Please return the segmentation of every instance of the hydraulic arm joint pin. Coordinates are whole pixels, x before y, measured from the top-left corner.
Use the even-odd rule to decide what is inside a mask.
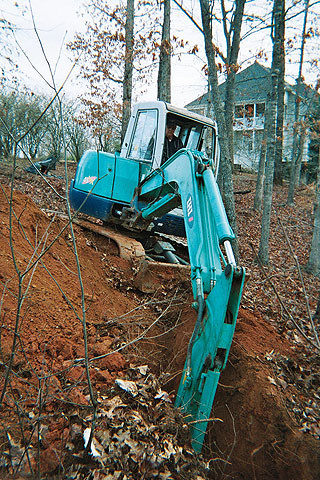
[[[236,266],[236,262],[231,244],[229,240],[225,240],[227,241],[224,241],[224,245],[228,261],[228,263],[232,264],[232,265]]]

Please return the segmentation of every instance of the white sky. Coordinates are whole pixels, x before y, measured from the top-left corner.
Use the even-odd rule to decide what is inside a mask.
[[[65,45],[72,40],[75,32],[84,28],[84,20],[78,14],[82,3],[81,0],[31,0],[35,24],[49,63],[55,71],[55,79],[58,87],[64,81],[72,65],[69,59],[71,53],[66,50]],[[19,44],[20,53],[18,61],[19,71],[23,73],[24,80],[29,86],[34,86],[41,91],[49,91],[46,83],[37,72],[38,71],[51,84],[51,78],[49,69],[33,27],[31,16],[27,10],[21,16],[21,5],[28,5],[28,0],[18,2],[20,9],[16,8],[14,0],[0,0],[0,15],[14,24],[19,26],[15,34]],[[200,72],[202,64],[200,60],[184,55],[182,61],[173,60],[172,91],[172,103],[182,106],[204,92],[206,83],[204,75]],[[66,91],[71,94],[81,95],[81,91],[76,84],[77,71],[76,67],[66,85]],[[156,89],[155,82],[153,82],[139,100],[156,100]],[[187,23],[187,33],[184,26],[184,34],[190,34],[189,28],[193,37],[198,36],[201,42],[201,37],[189,23]]]
[[[55,75],[56,82],[58,86],[64,81],[71,67],[71,63],[68,59],[70,54],[65,47],[66,43],[72,40],[75,31],[83,29],[84,20],[78,15],[82,2],[81,0],[31,0],[36,26],[49,62],[54,69],[57,64]],[[21,27],[16,32],[16,36],[21,46],[36,69],[51,83],[50,73],[34,31],[29,12],[25,11],[24,15],[21,15],[21,6],[28,5],[28,0],[0,0],[0,16]],[[204,92],[206,87],[206,80],[201,70],[202,62],[194,57],[183,55],[181,62],[174,58],[172,69],[172,103],[178,106],[183,106],[196,98]],[[177,14],[177,9],[172,2],[173,13],[171,21],[173,33],[193,43],[197,43],[202,47],[203,41],[200,33],[181,13]],[[18,63],[26,83],[39,89],[48,92],[48,88],[37,72],[32,68],[21,52]],[[271,62],[269,33],[267,29],[262,35],[253,42],[249,39],[246,47],[242,54],[242,58],[248,58],[261,48],[265,48],[269,56],[269,63],[261,62],[269,66]],[[75,68],[66,86],[66,91],[73,95],[81,96],[81,90],[76,84],[77,71]],[[147,92],[137,100],[156,100],[155,80],[153,86],[147,87]],[[292,64],[288,63],[288,72],[294,79],[297,75],[297,66]],[[259,3],[259,8],[263,5],[270,9],[271,1],[264,0]],[[314,81],[316,74],[306,76],[307,80]],[[188,0],[189,4],[198,5],[198,0]],[[216,35],[215,40],[218,44],[223,35]],[[17,2],[20,6],[20,10],[14,6]]]
[[[72,65],[68,58],[70,55],[65,46],[73,38],[75,30],[81,27],[81,20],[77,15],[77,11],[80,1],[76,0],[31,0],[36,27],[49,63],[55,71],[55,77],[58,85],[64,81]],[[20,51],[18,62],[20,72],[26,73],[25,83],[31,86],[35,84],[39,88],[47,89],[45,81],[41,77],[31,65],[35,67],[47,81],[51,82],[51,75],[32,24],[32,20],[28,11],[24,10],[21,16],[21,5],[28,5],[28,1],[24,0],[17,2],[10,0],[0,0],[1,10],[1,15],[5,18],[10,20],[14,24],[18,26],[15,34],[19,45],[17,50]],[[19,4],[20,9],[15,8],[15,2]],[[22,53],[25,52],[26,56]]]

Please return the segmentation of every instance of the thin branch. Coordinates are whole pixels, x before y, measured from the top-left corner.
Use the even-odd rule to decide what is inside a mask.
[[[202,34],[204,35],[204,32],[201,26],[196,22],[194,18],[177,0],[173,0],[173,1],[181,10],[191,21]]]
[[[302,274],[298,258],[296,254],[294,252],[289,238],[282,222],[280,218],[278,217],[277,216],[278,223],[279,223],[284,234],[285,238],[290,250],[291,254],[295,261],[298,271],[300,280],[303,290],[305,300],[309,319],[316,342],[320,349],[320,344],[318,335],[313,319],[311,312],[308,298],[305,286],[305,283]]]
[[[35,21],[32,7],[31,0],[29,0],[29,5],[32,21],[34,31],[38,39],[43,56],[47,64],[50,74],[53,84],[54,85],[50,85],[47,81],[48,87],[49,85],[52,89],[56,89],[55,88],[54,74],[52,70],[51,65],[48,59],[40,37],[37,28]]]

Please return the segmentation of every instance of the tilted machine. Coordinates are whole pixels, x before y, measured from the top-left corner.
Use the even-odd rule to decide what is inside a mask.
[[[188,245],[191,273],[191,281],[194,300],[193,306],[197,311],[197,320],[188,347],[187,356],[176,399],[176,406],[182,408],[190,422],[192,445],[196,453],[201,451],[220,375],[226,364],[234,332],[244,280],[244,269],[237,266],[231,244],[234,234],[229,224],[216,180],[219,156],[216,124],[210,119],[170,105],[163,102],[138,103],[134,108],[120,154],[115,154],[93,151],[86,152],[80,161],[70,188],[70,202],[74,209],[107,222],[119,224],[134,232],[153,231],[186,236]],[[168,117],[177,124],[176,134],[185,146],[161,165],[166,125]],[[175,208],[182,206],[183,216],[177,216]]]

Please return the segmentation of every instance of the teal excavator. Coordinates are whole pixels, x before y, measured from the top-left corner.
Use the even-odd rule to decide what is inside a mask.
[[[95,151],[87,151],[80,161],[70,188],[70,202],[73,209],[99,219],[106,223],[118,224],[133,232],[144,232],[149,235],[156,232],[186,237],[187,241],[191,273],[191,281],[194,300],[193,307],[197,312],[197,317],[188,348],[185,364],[176,398],[176,406],[181,408],[189,421],[193,448],[197,452],[201,451],[220,375],[226,364],[235,328],[244,280],[244,269],[237,266],[231,244],[235,236],[229,224],[216,180],[219,161],[219,150],[216,124],[211,119],[162,102],[139,103],[134,107],[120,153],[113,154]],[[163,163],[163,154],[166,126],[169,120],[177,126],[175,134],[184,146]]]

